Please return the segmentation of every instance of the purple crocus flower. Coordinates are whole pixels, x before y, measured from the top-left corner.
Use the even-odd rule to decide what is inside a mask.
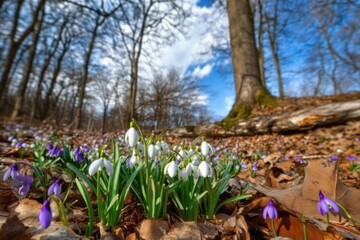
[[[74,153],[75,161],[81,163],[83,163],[85,161],[85,157],[84,153],[81,148],[80,146],[79,146],[75,148]]]
[[[54,143],[53,142],[49,142],[47,145],[47,147],[48,151],[52,150],[54,147]]]
[[[38,217],[41,227],[45,229],[49,227],[51,223],[52,219],[52,214],[50,206],[50,201],[48,200],[46,200],[43,204],[42,206]]]
[[[23,141],[18,141],[15,145],[15,147],[19,149],[23,147],[24,143]]]
[[[347,160],[352,161],[357,161],[357,157],[352,155],[348,155],[346,158]]]
[[[53,193],[57,196],[59,196],[61,192],[61,186],[60,181],[61,181],[58,177],[58,180],[57,178],[49,188],[48,190],[48,194],[49,196]]]
[[[335,155],[332,156],[328,158],[328,162],[333,162],[339,160],[339,156]]]
[[[10,167],[5,173],[3,177],[3,178],[4,181],[9,180],[7,179],[11,176],[13,178],[17,175],[19,174],[18,165],[19,164],[15,163],[10,166]]]
[[[62,150],[56,146],[55,147],[53,142],[50,142],[47,146],[48,151],[48,155],[51,157],[58,157],[62,154]]]
[[[278,218],[278,213],[276,207],[274,205],[273,200],[270,200],[267,206],[264,208],[263,213],[263,217],[266,221],[267,216],[271,219]]]
[[[258,170],[257,165],[257,161],[254,161],[251,168],[253,171],[257,171]]]
[[[26,195],[28,191],[29,191],[31,186],[33,182],[33,177],[29,175],[16,175],[14,176],[14,180],[15,180],[21,185],[19,189],[19,194],[22,196]]]
[[[319,192],[319,201],[317,207],[318,207],[318,211],[321,215],[328,214],[330,210],[336,213],[339,213],[340,211],[340,209],[336,202],[328,198],[320,191]]]

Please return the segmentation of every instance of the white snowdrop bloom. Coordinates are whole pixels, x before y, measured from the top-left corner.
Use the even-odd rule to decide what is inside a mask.
[[[181,160],[185,160],[187,158],[187,154],[186,151],[185,151],[182,149],[181,149],[178,154],[177,159]]]
[[[202,155],[207,156],[208,156],[208,155],[213,153],[213,149],[211,145],[205,141],[203,141],[201,145],[201,151]]]
[[[139,157],[137,156],[135,151],[133,151],[133,153],[130,159],[129,160],[128,166],[131,168],[133,168],[139,161]]]
[[[179,170],[179,179],[181,179],[185,181],[189,180],[188,179],[188,175],[189,176],[186,169],[183,169]]]
[[[168,176],[172,177],[176,176],[178,170],[178,166],[175,161],[172,161],[166,165],[164,169],[164,173],[170,175]]]
[[[155,146],[158,150],[158,154],[165,154],[167,153],[169,149],[167,143],[163,141],[160,141],[156,142]]]
[[[191,159],[192,160],[192,164],[198,166],[200,163],[200,157],[198,155],[194,155]]]
[[[142,156],[144,153],[144,145],[140,142],[139,141],[136,145],[136,149]]]
[[[212,168],[208,162],[204,161],[202,161],[198,167],[200,174],[203,177],[209,177],[213,175],[213,171]]]
[[[185,168],[188,174],[188,175],[192,175],[193,173],[197,168],[196,166],[191,163],[190,163],[185,167],[187,168]]]
[[[157,150],[153,144],[150,144],[148,147],[148,156],[152,159],[154,159],[157,154]]]
[[[192,149],[189,149],[187,153],[188,158],[189,157],[192,157],[196,152]]]
[[[111,176],[113,173],[113,169],[112,165],[110,161],[104,158],[100,158],[100,159],[93,161],[89,167],[89,175],[92,176],[98,171],[101,171],[103,167],[104,168],[105,168],[108,175]]]
[[[125,135],[125,142],[129,144],[130,147],[135,147],[138,141],[138,138],[139,136],[136,130],[134,130],[136,129],[132,127],[130,128],[129,128]]]

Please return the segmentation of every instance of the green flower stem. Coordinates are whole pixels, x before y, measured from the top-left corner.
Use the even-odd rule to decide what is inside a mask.
[[[97,173],[97,185],[96,189],[97,203],[98,216],[100,221],[102,220],[102,204],[101,193],[100,178],[100,174],[101,174],[99,170]]]
[[[326,212],[325,217],[326,223],[329,224],[329,214],[327,213]]]
[[[271,219],[271,224],[273,233],[276,238],[277,236],[277,234],[275,230],[274,219]]]
[[[338,203],[337,204],[346,216],[352,223],[354,227],[358,230],[360,229],[359,226],[359,225],[352,217],[349,213],[343,206]]]
[[[304,236],[304,240],[307,240],[307,224],[305,223],[303,223],[303,228]]]

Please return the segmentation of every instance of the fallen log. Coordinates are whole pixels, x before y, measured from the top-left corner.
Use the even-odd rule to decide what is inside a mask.
[[[167,130],[163,133],[168,136],[183,137],[191,137],[203,135],[206,136],[216,136],[225,137],[230,136],[249,135],[275,133],[288,133],[304,131],[326,126],[329,126],[346,123],[348,121],[360,119],[360,100],[355,100],[351,101],[332,103],[317,107],[300,110],[293,112],[289,112],[278,115],[264,116],[255,117],[245,120],[239,120],[230,129],[225,129],[218,123],[214,123],[197,126],[190,126]]]

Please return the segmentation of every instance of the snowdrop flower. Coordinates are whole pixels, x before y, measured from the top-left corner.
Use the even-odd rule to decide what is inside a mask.
[[[186,167],[186,169],[188,176],[193,176],[196,180],[199,176],[199,170],[193,163],[189,163]]]
[[[167,144],[163,141],[160,141],[156,142],[155,146],[158,151],[158,154],[165,154],[167,153],[169,149]]]
[[[113,173],[113,169],[112,165],[110,161],[104,158],[101,158],[92,162],[89,168],[89,175],[92,176],[98,171],[105,167],[106,170],[108,175],[111,176]]]
[[[201,176],[204,177],[211,177],[213,174],[213,170],[211,166],[208,162],[204,161],[203,161],[199,164],[198,168]]]
[[[168,174],[171,178],[172,177],[176,176],[178,170],[178,166],[176,162],[174,161],[172,161],[166,165],[164,169],[164,174]]]
[[[183,169],[179,170],[179,179],[183,179],[181,180],[186,181],[188,180],[188,176],[189,176],[186,169]]]
[[[54,193],[54,195],[59,196],[61,192],[61,187],[60,180],[58,177],[58,180],[57,178],[49,188],[48,191],[48,196],[49,196]]]
[[[338,149],[335,151],[339,154],[343,153],[343,150],[342,149]]]
[[[330,210],[336,213],[339,213],[340,211],[340,209],[338,205],[334,201],[330,199],[325,196],[324,195],[320,190],[319,192],[319,201],[317,207],[318,207],[318,211],[321,215],[328,214]]]
[[[136,129],[132,127],[130,128],[129,128],[125,135],[125,142],[129,144],[130,147],[135,147],[136,143],[137,145],[139,135],[138,134],[136,130],[134,130]]]
[[[178,154],[177,159],[180,160],[185,160],[187,158],[187,154],[186,151],[185,151],[182,149],[181,149]]]
[[[200,157],[198,155],[194,155],[191,159],[192,160],[192,164],[193,164],[197,166],[200,164]]]
[[[151,159],[154,159],[157,154],[157,150],[153,144],[150,144],[148,147],[148,154]]]
[[[263,212],[263,217],[265,221],[267,217],[268,216],[272,221],[272,219],[277,218],[278,218],[278,213],[276,207],[274,205],[272,200],[270,200],[268,204],[264,209]]]
[[[49,227],[51,223],[52,219],[52,214],[50,206],[50,201],[48,200],[46,200],[43,204],[42,206],[38,217],[41,227],[45,229]]]
[[[211,145],[205,141],[203,141],[201,145],[201,151],[202,155],[206,156],[213,153],[213,149]]]
[[[128,167],[132,168],[136,165],[139,160],[139,157],[137,156],[135,151],[133,151],[133,154],[129,160]]]
[[[138,142],[136,146],[136,150],[142,155],[144,154],[144,149],[145,149],[143,144],[140,142]]]

